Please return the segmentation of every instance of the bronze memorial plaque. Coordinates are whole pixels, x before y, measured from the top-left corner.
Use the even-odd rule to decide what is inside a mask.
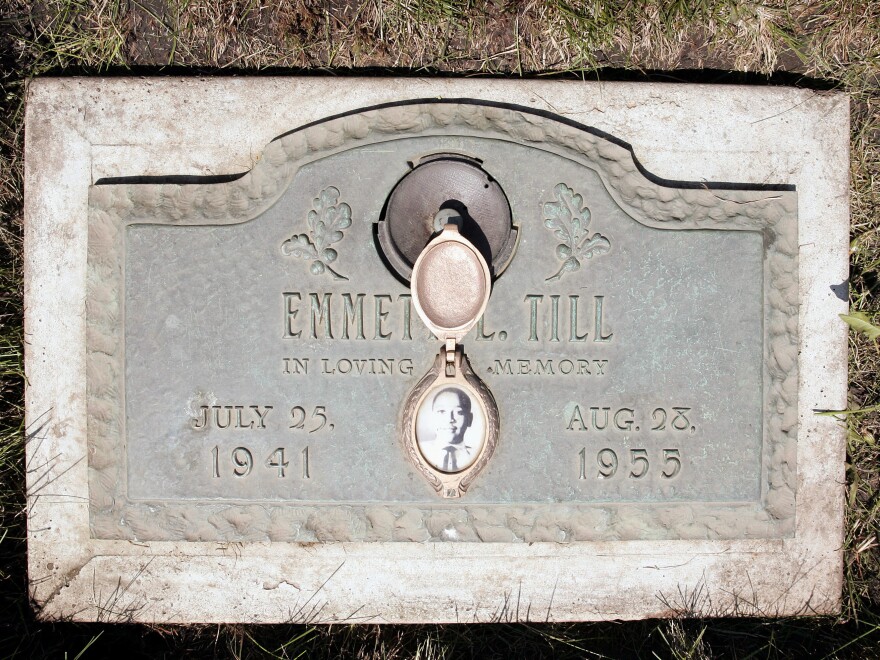
[[[498,542],[783,538],[794,534],[798,416],[798,194],[786,180],[756,185],[661,180],[638,164],[622,135],[610,135],[548,112],[475,100],[392,103],[314,122],[271,141],[250,172],[220,179],[177,176],[99,179],[90,187],[86,306],[90,525],[93,538],[150,541],[405,541]]]

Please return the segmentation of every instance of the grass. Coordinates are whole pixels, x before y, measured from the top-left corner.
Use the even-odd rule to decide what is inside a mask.
[[[699,619],[570,625],[499,624],[476,627],[436,626],[171,626],[159,627],[35,622],[27,600],[25,565],[21,260],[23,101],[26,81],[39,75],[300,72],[546,76],[798,84],[846,90],[852,97],[851,188],[852,229],[850,307],[880,323],[880,3],[869,0],[755,1],[747,0],[493,0],[289,0],[5,0],[0,18],[0,402],[0,656],[95,658],[121,651],[131,657],[171,656],[425,658],[480,657],[792,657],[878,657],[880,646],[880,347],[862,334],[850,334],[850,409],[866,411],[846,415],[848,442],[844,609],[839,619]]]

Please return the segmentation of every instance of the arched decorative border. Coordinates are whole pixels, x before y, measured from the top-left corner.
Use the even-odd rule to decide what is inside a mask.
[[[100,538],[241,541],[459,540],[484,541],[564,541],[642,539],[771,538],[793,534],[796,488],[798,303],[796,193],[787,186],[742,186],[663,182],[646,175],[623,142],[549,113],[473,100],[452,100],[396,104],[358,111],[302,127],[270,143],[255,167],[243,176],[223,183],[127,183],[116,180],[90,188],[87,288],[87,373],[90,511],[93,536]],[[234,505],[163,502],[131,503],[125,497],[123,300],[124,226],[137,223],[188,225],[241,223],[255,218],[277,201],[302,165],[347,149],[418,135],[457,135],[510,141],[564,156],[596,171],[614,200],[629,215],[646,226],[762,231],[765,238],[764,484],[761,505],[704,503],[640,504],[463,505],[455,508],[441,507],[275,504]],[[451,524],[457,531],[453,537],[444,534]],[[251,523],[242,526],[242,512]]]

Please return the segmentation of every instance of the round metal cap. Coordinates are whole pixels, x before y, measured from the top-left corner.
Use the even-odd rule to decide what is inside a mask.
[[[422,162],[400,180],[390,195],[384,217],[379,221],[378,234],[380,246],[388,262],[403,279],[410,280],[415,263],[430,238],[442,228],[445,216],[459,216],[461,234],[473,244],[490,266],[490,273],[497,277],[509,263],[516,245],[517,228],[513,226],[510,207],[502,188],[476,161],[460,155],[442,153]]]

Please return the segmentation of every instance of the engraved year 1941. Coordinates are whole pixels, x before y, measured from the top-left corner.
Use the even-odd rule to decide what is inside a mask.
[[[309,444],[297,450],[284,446],[277,446],[263,457],[260,452],[248,443],[229,449],[216,444],[210,450],[212,478],[229,476],[242,479],[258,473],[273,474],[278,478],[288,478],[296,468],[303,480],[311,479],[311,450]],[[192,427],[198,430],[213,427],[223,430],[230,429],[265,429],[267,417],[273,406],[257,406],[229,405],[225,406],[200,406],[200,415],[192,420]],[[289,409],[288,418],[284,424],[291,433],[308,435],[315,434],[319,437],[325,433],[334,430],[335,426],[329,419],[326,405],[294,405]],[[258,418],[245,423],[248,412],[252,412]],[[295,459],[290,458],[298,453]]]
[[[211,449],[212,469],[212,477],[220,478],[222,474],[228,474],[237,478],[245,478],[254,473],[255,468],[262,468],[269,471],[279,478],[285,478],[289,476],[290,466],[289,454],[285,447],[276,447],[266,458],[256,456],[253,449],[243,446],[238,446],[231,450],[228,455],[221,453],[220,446],[216,445]],[[311,479],[310,451],[308,445],[299,452],[299,466],[302,479]]]

